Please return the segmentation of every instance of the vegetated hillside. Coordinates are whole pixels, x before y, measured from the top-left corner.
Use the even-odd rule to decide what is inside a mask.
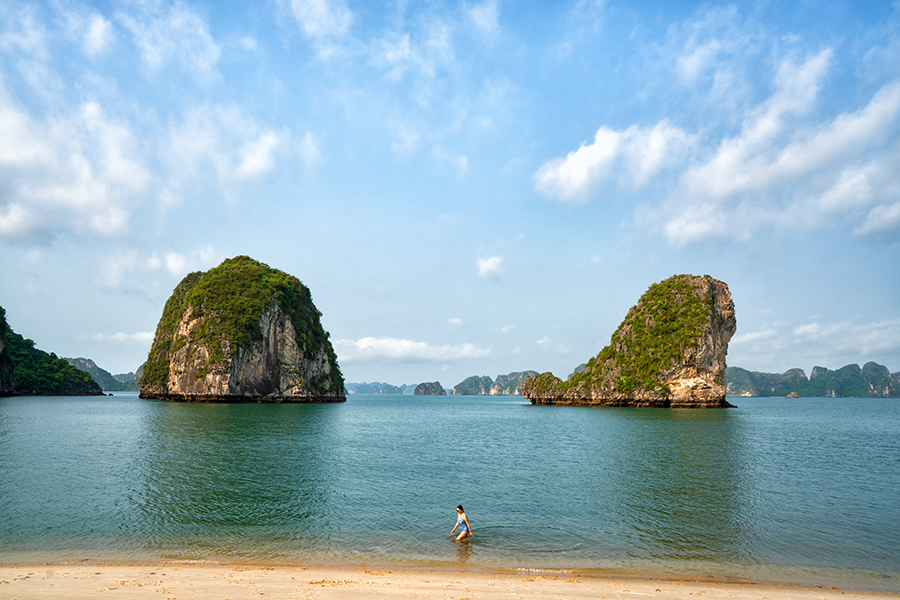
[[[77,368],[90,374],[93,379],[99,384],[102,390],[106,392],[115,391],[139,391],[139,381],[132,372],[130,378],[121,379],[98,366],[93,360],[85,358],[65,358],[66,361]]]
[[[6,320],[6,311],[0,306],[0,395],[6,396],[19,395],[102,395],[101,388],[89,374],[74,367],[65,360],[36,348],[33,340],[27,339],[11,330]]]
[[[724,373],[728,342],[736,330],[734,307],[727,285],[709,276],[677,275],[651,286],[630,310],[604,349],[588,361],[586,368],[564,381],[547,372],[529,379],[522,386],[522,393],[535,404],[571,404],[629,406],[726,407]]]
[[[493,383],[493,379],[488,376],[471,376],[454,386],[453,391],[454,395],[488,395],[490,392],[490,388]]]
[[[754,372],[738,367],[727,367],[725,375],[728,395],[749,397],[786,396],[794,394],[804,397],[900,397],[900,373],[891,374],[887,367],[873,362],[868,362],[861,368],[856,364],[851,364],[834,371],[819,366],[813,367],[809,379],[801,368],[791,369],[781,374]]]
[[[504,375],[498,375],[495,380],[488,376],[471,376],[454,386],[453,395],[521,395],[521,386],[527,378],[537,375],[538,371],[523,371],[521,372],[514,372]]]
[[[141,379],[141,396],[172,400],[209,401],[344,401],[344,383],[331,342],[320,321],[321,314],[313,303],[309,289],[295,277],[245,256],[237,256],[206,272],[191,273],[180,282],[165,305]]]
[[[446,395],[446,392],[439,382],[435,381],[436,382],[424,382],[417,385],[414,392],[414,395],[422,395],[441,396]]]

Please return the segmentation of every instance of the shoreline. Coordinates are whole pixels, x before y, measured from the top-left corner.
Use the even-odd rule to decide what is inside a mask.
[[[897,592],[842,589],[838,587],[694,577],[661,576],[631,573],[600,573],[561,569],[487,568],[481,566],[350,564],[340,565],[191,561],[112,562],[87,560],[76,563],[33,563],[0,564],[0,598],[59,600],[96,598],[101,591],[104,598],[195,600],[258,598],[315,598],[345,600],[365,597],[506,600],[510,598],[583,598],[635,600],[649,596],[663,600],[701,600],[693,596],[703,596],[705,600],[839,600],[897,600],[900,596]]]
[[[189,588],[202,581],[207,589],[219,580],[234,580],[234,573],[246,574],[240,579],[259,587],[264,582],[274,590],[283,590],[294,585],[300,586],[289,597],[311,597],[307,594],[295,595],[302,587],[307,592],[322,586],[345,588],[345,593],[327,597],[353,598],[374,593],[392,598],[409,597],[397,589],[386,589],[401,582],[427,588],[429,583],[438,580],[479,587],[477,597],[492,600],[509,597],[509,593],[492,595],[488,582],[499,580],[526,584],[541,597],[559,596],[550,582],[588,584],[580,591],[593,590],[590,594],[569,594],[562,597],[621,598],[656,595],[662,600],[699,600],[688,597],[701,595],[716,598],[744,597],[765,600],[873,598],[900,600],[900,589],[889,585],[882,589],[856,588],[848,581],[843,588],[832,581],[816,581],[812,574],[806,582],[731,576],[621,571],[610,569],[507,567],[472,564],[371,561],[363,562],[296,562],[261,560],[154,559],[142,560],[90,559],[28,560],[12,563],[0,554],[0,598],[45,598],[49,600],[67,598],[93,598],[97,591],[112,591],[119,588],[110,584],[100,589],[88,590],[81,585],[59,587],[59,577],[70,581],[131,581],[125,588],[142,588],[154,584],[157,592],[178,588],[182,592],[166,597],[179,599],[236,598],[243,596],[223,592],[195,594]],[[165,579],[143,582],[139,578],[157,574]],[[677,587],[667,595],[659,586]],[[623,596],[623,585],[631,590],[632,596]],[[376,575],[379,585],[374,587],[370,577]],[[128,598],[145,597],[130,591]],[[303,576],[311,578],[304,584],[301,580]],[[416,597],[432,597],[417,592]],[[157,593],[146,598],[161,598]],[[337,586],[326,582],[341,582]]]

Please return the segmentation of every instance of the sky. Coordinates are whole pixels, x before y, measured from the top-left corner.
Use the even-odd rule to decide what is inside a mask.
[[[617,2],[268,0],[264,2],[135,0],[108,2],[0,0],[0,300],[11,328],[58,356],[91,358],[110,373],[134,372],[145,360],[166,299],[186,273],[212,268],[228,257],[246,255],[297,277],[310,288],[347,382],[440,383],[449,389],[467,377],[533,370],[566,376],[607,344],[616,327],[649,286],[678,273],[709,274],[729,284],[739,327],[729,346],[728,365],[769,372],[874,361],[900,372],[900,3],[803,0],[796,2]]]

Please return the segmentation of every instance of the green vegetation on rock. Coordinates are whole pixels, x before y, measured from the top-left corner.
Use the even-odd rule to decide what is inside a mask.
[[[343,390],[343,380],[328,334],[320,323],[321,314],[314,306],[309,289],[295,277],[245,256],[237,256],[208,271],[190,273],[179,283],[166,303],[142,377],[141,385],[163,386],[167,380],[171,356],[183,346],[183,338],[176,338],[176,328],[186,312],[190,311],[193,318],[203,317],[192,335],[194,341],[203,344],[210,349],[209,366],[225,364],[241,346],[262,338],[258,323],[262,314],[275,302],[291,320],[296,333],[296,342],[302,352],[325,347],[332,367],[323,381],[307,382],[310,386],[321,389]]]
[[[139,378],[132,373],[130,378],[120,379],[107,371],[99,367],[93,360],[84,358],[65,358],[66,361],[77,368],[90,374],[94,381],[98,383],[103,391],[139,391]]]
[[[709,276],[676,275],[649,287],[612,335],[608,345],[564,381],[548,372],[532,377],[522,384],[522,394],[536,404],[581,404],[615,406],[727,407],[723,378],[728,342],[736,330],[734,307],[727,285]]]
[[[850,364],[834,371],[818,366],[813,368],[809,378],[802,369],[795,368],[779,374],[750,371],[739,367],[727,367],[725,375],[728,394],[734,396],[757,396],[761,397],[797,395],[801,397],[900,397],[900,373],[891,374],[885,366],[869,361],[861,368],[856,364]]]
[[[563,392],[583,384],[600,384],[605,374],[604,365],[614,364],[618,372],[615,384],[616,391],[626,394],[636,389],[654,389],[665,394],[667,387],[660,381],[662,373],[676,364],[684,355],[687,348],[698,343],[704,323],[709,320],[712,309],[712,298],[690,282],[685,276],[675,276],[650,286],[611,337],[611,343],[590,359],[583,370],[575,372],[567,381],[561,382],[559,389]]]
[[[528,378],[537,375],[537,371],[523,371],[521,372],[514,372],[504,375],[500,373],[495,380],[488,376],[471,376],[454,386],[452,394],[457,395],[521,395],[521,386]]]
[[[3,339],[2,350],[0,354],[0,395],[98,395],[102,393],[100,388],[89,374],[76,368],[53,353],[48,353],[36,348],[33,340],[27,339],[13,331],[7,323],[5,310],[0,306],[0,335]]]
[[[441,396],[446,395],[446,392],[438,381],[433,382],[424,382],[417,385],[414,392],[415,395],[424,395]]]
[[[486,395],[490,393],[490,389],[493,382],[492,378],[488,376],[470,376],[452,388],[455,395]]]

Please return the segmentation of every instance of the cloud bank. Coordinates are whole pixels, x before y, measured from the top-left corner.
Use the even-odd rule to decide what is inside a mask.
[[[771,76],[771,92],[762,102],[739,104],[740,92],[730,89],[740,124],[736,131],[692,129],[665,119],[650,127],[636,124],[621,131],[602,125],[591,141],[561,157],[548,160],[534,173],[534,189],[547,199],[576,205],[617,198],[634,200],[636,221],[651,233],[660,232],[675,246],[719,238],[747,241],[760,231],[848,227],[848,233],[862,236],[900,229],[900,79],[887,79],[859,106],[832,115],[822,109],[822,92],[834,76],[835,49],[827,48],[800,58],[792,52],[777,61]],[[691,44],[676,61],[676,70],[685,84],[695,84],[720,53],[737,50],[742,44],[710,41]],[[644,187],[652,188],[652,193],[640,194]]]
[[[345,363],[385,361],[396,362],[448,362],[489,357],[492,351],[473,344],[433,346],[423,342],[402,339],[365,337],[358,340],[338,340],[333,343],[340,362]]]

